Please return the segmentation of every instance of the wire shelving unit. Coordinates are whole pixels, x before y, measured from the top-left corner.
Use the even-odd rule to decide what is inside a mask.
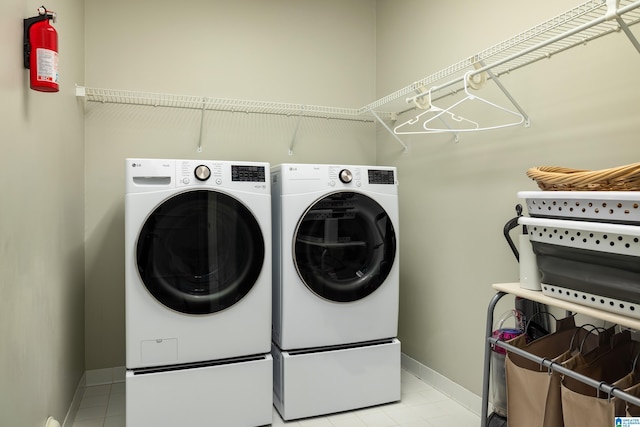
[[[95,102],[192,109],[205,111],[236,112],[356,121],[381,124],[406,150],[406,146],[389,124],[394,123],[399,115],[425,107],[422,100],[428,93],[430,105],[432,95],[439,92],[438,97],[442,98],[466,89],[469,79],[481,77],[496,84],[522,116],[524,125],[528,127],[529,119],[523,109],[500,82],[499,77],[505,74],[610,34],[623,32],[640,54],[640,44],[629,28],[640,22],[640,0],[589,0],[563,13],[417,81],[360,108],[346,108],[265,101],[258,101],[131,91],[77,86],[76,96],[82,97],[88,102]],[[449,128],[441,131],[457,133],[459,129]]]

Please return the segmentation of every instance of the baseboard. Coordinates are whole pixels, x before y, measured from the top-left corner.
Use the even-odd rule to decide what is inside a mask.
[[[114,368],[109,368],[85,371],[77,386],[75,393],[62,425],[62,427],[72,427],[80,405],[86,387],[91,386],[102,385],[116,383],[125,381],[125,375],[126,371],[125,367],[112,367]]]
[[[482,398],[421,363],[402,353],[401,356],[401,364],[402,368],[451,398],[477,415],[481,415]]]
[[[86,372],[81,378],[76,388],[73,398],[63,422],[62,427],[72,427],[82,399],[84,392],[85,385],[86,381]]]
[[[125,377],[126,369],[123,365],[119,367],[116,367],[101,369],[86,371],[85,375],[86,377],[86,386],[91,386],[109,384],[121,382],[125,382]]]

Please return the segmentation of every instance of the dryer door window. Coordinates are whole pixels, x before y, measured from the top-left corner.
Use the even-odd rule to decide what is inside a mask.
[[[223,193],[213,191],[199,190],[179,194],[167,200],[154,210],[143,226],[138,239],[136,255],[139,274],[149,292],[162,304],[179,312],[193,314],[208,314],[224,310],[242,299],[252,288],[261,272],[265,253],[264,241],[259,225],[249,209],[237,200]]]
[[[375,201],[366,195],[355,192],[336,192],[316,201],[305,213],[299,222],[294,237],[294,263],[300,277],[309,289],[319,296],[328,300],[339,302],[348,302],[361,299],[372,293],[383,284],[392,267],[396,252],[396,237],[393,225],[385,210]]]

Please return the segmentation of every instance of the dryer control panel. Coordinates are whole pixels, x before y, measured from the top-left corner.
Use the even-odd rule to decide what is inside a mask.
[[[335,186],[339,182],[343,184],[352,184],[359,188],[362,184],[362,172],[360,167],[348,166],[328,166],[329,183],[331,187]]]
[[[379,184],[394,185],[396,184],[393,170],[368,169],[368,180],[369,184]]]
[[[280,190],[284,194],[299,194],[330,190],[353,190],[372,191],[385,194],[397,194],[397,179],[395,167],[381,166],[339,165],[305,164],[282,164],[272,168],[272,184],[282,186]]]

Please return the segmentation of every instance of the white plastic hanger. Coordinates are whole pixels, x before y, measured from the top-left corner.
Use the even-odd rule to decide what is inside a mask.
[[[447,108],[443,109],[432,104],[432,91],[438,89],[438,87],[433,87],[429,89],[426,95],[419,95],[414,98],[414,102],[417,107],[425,110],[413,118],[408,120],[394,128],[394,133],[399,134],[420,134],[450,132],[464,132],[495,129],[513,126],[521,124],[525,121],[525,117],[520,113],[498,105],[469,92],[469,80],[476,85],[472,87],[480,88],[483,84],[477,85],[478,81],[473,79],[473,70],[466,72],[463,80],[465,97]],[[502,124],[482,126],[478,123],[474,121],[454,113],[455,108],[464,103],[470,101],[477,101],[506,113],[510,116],[515,117],[514,121]],[[423,119],[421,129],[415,130],[415,126],[411,129],[407,129],[421,121]],[[436,118],[445,127],[433,127]],[[425,97],[428,98],[426,102],[418,100]],[[422,117],[428,115],[425,121]]]
[[[413,99],[415,106],[423,111],[415,117],[408,120],[394,128],[394,133],[399,134],[416,134],[433,133],[425,131],[424,125],[413,126],[422,120],[426,123],[438,119],[446,129],[441,131],[456,132],[465,124],[470,131],[479,127],[478,123],[472,121],[436,106],[432,105],[432,90],[437,89],[436,87],[432,87],[428,91],[420,90],[418,95],[426,94],[422,96],[418,96]],[[456,127],[450,127],[446,119],[450,119],[458,125]]]

